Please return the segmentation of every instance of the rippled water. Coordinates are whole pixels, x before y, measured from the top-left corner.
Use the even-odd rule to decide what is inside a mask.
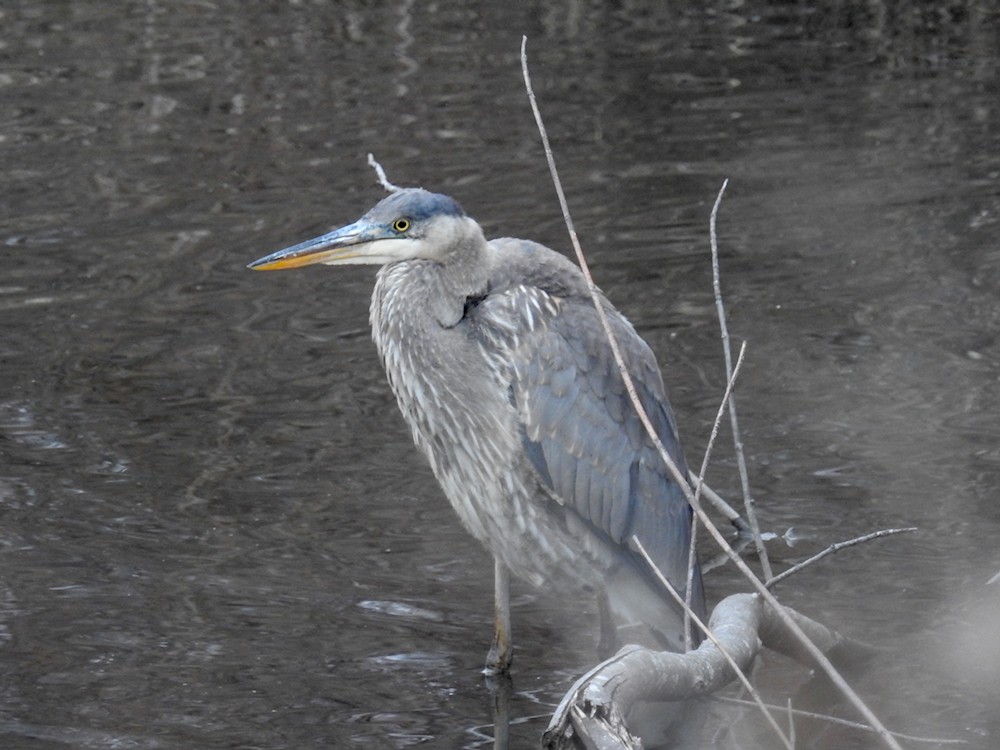
[[[660,354],[692,463],[697,465],[724,384],[707,257],[708,213],[723,178],[731,178],[718,226],[731,330],[750,350],[738,394],[753,483],[766,529],[795,528],[800,544],[773,550],[780,568],[873,528],[919,525],[919,533],[846,551],[781,587],[787,603],[886,650],[858,688],[891,727],[917,735],[967,739],[973,749],[996,747],[1000,709],[997,591],[985,582],[1000,569],[998,373],[1000,174],[997,9],[995,3],[841,4],[822,10],[778,2],[715,3],[706,9],[661,8],[658,3],[479,6],[455,4],[148,2],[5,4],[0,62],[3,272],[0,287],[0,745],[11,748],[471,747],[491,743],[490,697],[478,672],[490,638],[491,563],[457,524],[410,442],[367,339],[368,269],[249,274],[245,262],[356,216],[380,196],[363,156],[374,150],[393,180],[452,193],[491,233],[530,237],[562,249],[568,245],[519,76],[519,38],[527,33],[535,83],[578,226],[600,282]],[[558,608],[533,591],[517,589],[514,744],[530,746],[562,691],[593,659],[589,601]],[[781,697],[802,673],[778,663],[760,679]],[[710,480],[728,491],[736,486],[729,450],[721,446]],[[826,747],[869,747],[874,741],[838,731]],[[716,596],[742,587],[733,573],[709,579]]]

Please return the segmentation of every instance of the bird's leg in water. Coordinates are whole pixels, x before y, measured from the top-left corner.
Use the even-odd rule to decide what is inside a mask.
[[[488,655],[484,671],[488,673],[504,673],[509,669],[513,656],[511,636],[510,594],[509,571],[499,558],[495,558],[495,592],[494,608],[495,630],[494,639]]]
[[[511,699],[513,686],[510,674],[505,672],[486,676],[486,683],[493,700],[493,710],[492,714],[494,731],[494,750],[509,750],[509,731],[511,715]]]

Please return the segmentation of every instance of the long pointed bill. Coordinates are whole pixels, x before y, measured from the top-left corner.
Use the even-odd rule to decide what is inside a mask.
[[[270,254],[249,264],[248,268],[255,270],[276,270],[300,267],[319,263],[332,264],[343,262],[358,262],[357,258],[365,258],[367,254],[364,249],[366,244],[383,238],[377,227],[359,221],[326,234]]]

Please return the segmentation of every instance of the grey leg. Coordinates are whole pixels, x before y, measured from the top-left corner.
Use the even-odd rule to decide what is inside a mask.
[[[495,598],[494,602],[495,632],[494,639],[488,655],[484,671],[493,674],[507,672],[512,661],[513,654],[511,630],[509,572],[505,566],[499,559],[495,559]]]

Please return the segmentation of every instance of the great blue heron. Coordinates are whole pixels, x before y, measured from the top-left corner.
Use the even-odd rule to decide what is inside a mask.
[[[680,651],[684,635],[681,610],[664,591],[630,539],[634,534],[675,589],[685,592],[692,511],[635,414],[580,270],[563,256],[533,241],[505,238],[487,241],[480,226],[450,197],[418,189],[397,189],[354,223],[254,261],[249,268],[266,271],[310,265],[379,264],[370,310],[372,335],[401,410],[444,491],[465,527],[512,573],[550,591],[599,593],[622,641],[643,641]],[[675,423],[652,350],[604,296],[600,297],[644,407],[676,464],[684,471]],[[705,612],[701,577],[695,568],[691,599],[695,612]],[[507,651],[494,666],[506,667]]]

